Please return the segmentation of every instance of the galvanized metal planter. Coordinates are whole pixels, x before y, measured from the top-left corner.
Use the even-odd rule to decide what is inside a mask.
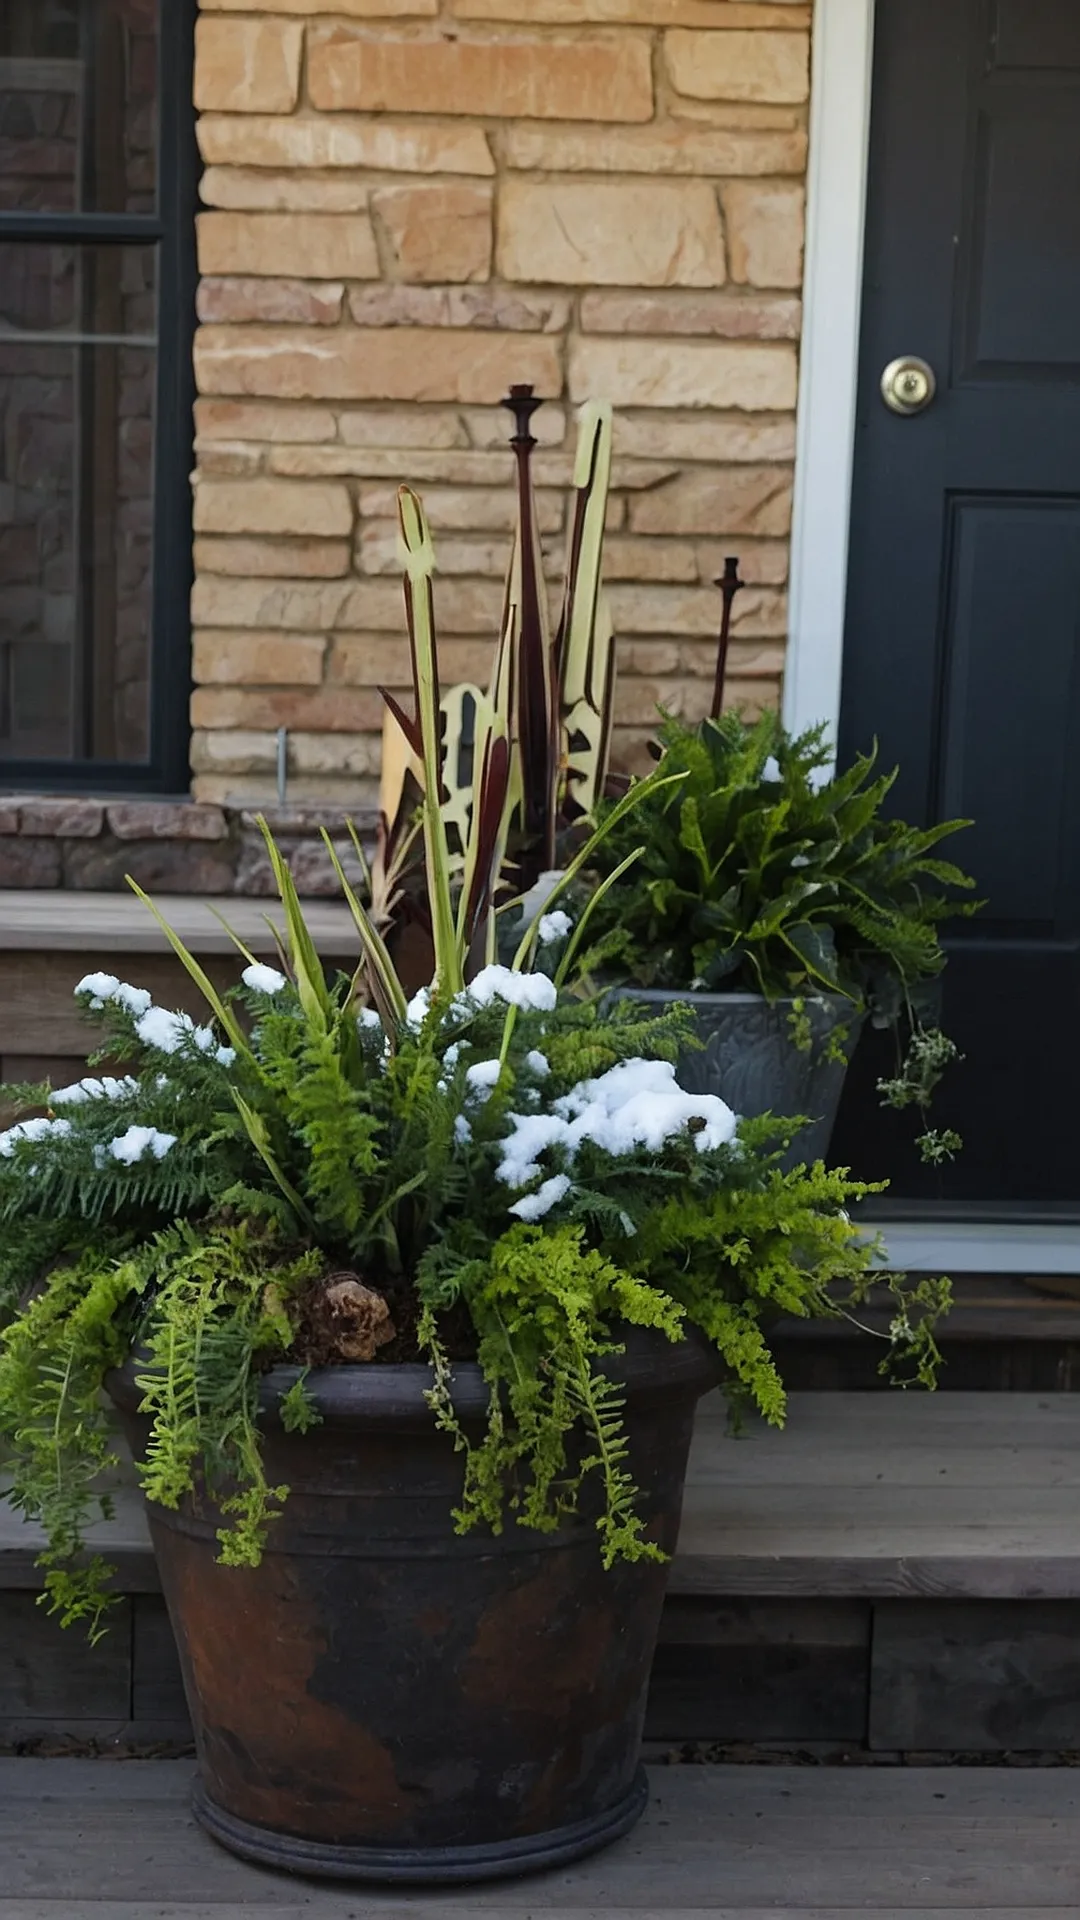
[[[787,1160],[793,1165],[827,1156],[849,1062],[861,1032],[862,1020],[850,1001],[838,995],[805,996],[804,1007],[811,1029],[811,1047],[804,1052],[793,1042],[791,1018],[794,1003],[790,999],[771,1002],[749,993],[708,993],[632,987],[619,994],[659,1010],[681,1001],[693,1007],[703,1050],[689,1050],[679,1059],[679,1083],[691,1092],[718,1094],[737,1114],[754,1117],[770,1111],[781,1116],[805,1115],[811,1123],[799,1133]],[[837,1031],[846,1028],[842,1062],[826,1057],[826,1050]]]
[[[461,1494],[462,1460],[426,1405],[427,1368],[373,1365],[328,1369],[308,1377],[324,1423],[306,1435],[286,1435],[274,1409],[294,1370],[268,1374],[262,1388],[268,1478],[292,1489],[257,1570],[218,1565],[214,1510],[148,1511],[162,1582],[178,1645],[200,1762],[194,1809],[202,1825],[236,1854],[287,1871],[361,1882],[458,1882],[505,1877],[574,1859],[620,1836],[638,1819],[648,1798],[639,1753],[647,1686],[666,1582],[666,1567],[648,1562],[603,1570],[597,1544],[595,1495],[554,1535],[508,1526],[500,1536],[455,1534],[452,1512]],[[632,1332],[617,1365],[625,1386],[632,1462],[650,1535],[670,1554],[675,1546],[696,1400],[720,1377],[717,1357],[697,1332],[675,1347],[656,1334]],[[475,1364],[456,1368],[455,1399],[463,1424],[481,1431],[489,1393]],[[131,1365],[109,1384],[136,1455],[146,1442]]]

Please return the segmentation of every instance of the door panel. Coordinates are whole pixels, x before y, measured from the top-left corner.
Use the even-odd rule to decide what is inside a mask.
[[[951,938],[941,1018],[966,1055],[944,1085],[933,1118],[965,1136],[965,1151],[950,1169],[923,1170],[911,1147],[911,1116],[881,1115],[874,1084],[895,1062],[879,1036],[860,1049],[838,1130],[837,1155],[866,1175],[890,1173],[895,1195],[920,1200],[1080,1202],[1071,1110],[1080,1057],[1080,4],[1064,0],[879,0],[862,349],[841,739],[843,757],[878,740],[883,764],[900,764],[895,808],[918,821],[970,815],[977,825],[955,844],[988,906]],[[887,411],[878,392],[882,367],[903,352],[925,356],[938,372],[938,398],[927,412],[905,420]]]
[[[964,214],[972,239],[967,254],[967,282],[959,309],[962,321],[961,378],[1057,379],[1080,365],[1077,317],[1080,306],[1080,128],[1075,90],[1071,87],[1048,101],[1045,87],[1026,78],[992,89],[994,95],[979,123],[973,201]]]
[[[1053,72],[1080,68],[1080,12],[1074,7],[1060,4],[1060,0],[999,0],[992,11],[991,63],[1000,68],[1043,69]]]

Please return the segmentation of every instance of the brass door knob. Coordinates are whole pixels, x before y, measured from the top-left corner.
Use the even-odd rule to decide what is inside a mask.
[[[935,397],[937,389],[936,375],[928,362],[915,356],[904,356],[894,360],[886,367],[881,380],[881,393],[886,405],[897,414],[907,416],[918,414],[930,406]]]

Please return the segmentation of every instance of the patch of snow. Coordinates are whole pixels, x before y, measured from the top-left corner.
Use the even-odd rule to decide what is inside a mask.
[[[468,1144],[473,1138],[471,1125],[465,1116],[460,1114],[455,1118],[454,1131],[455,1138],[459,1144]]]
[[[122,1135],[112,1141],[109,1150],[111,1157],[121,1163],[131,1166],[144,1159],[149,1152],[155,1160],[161,1162],[176,1143],[177,1136],[161,1132],[152,1127],[133,1125]]]
[[[84,977],[74,990],[76,997],[89,997],[91,1006],[99,1010],[108,1002],[121,1005],[137,1019],[146,1013],[152,1006],[152,996],[146,989],[136,987],[122,981],[116,976],[102,971]]]
[[[557,1115],[543,1113],[528,1115],[514,1113],[509,1116],[512,1132],[502,1143],[500,1164],[497,1170],[497,1178],[509,1185],[522,1188],[540,1176],[541,1170],[538,1157],[545,1150],[557,1144],[567,1145],[568,1123]]]
[[[280,992],[287,984],[286,976],[277,969],[262,963],[253,963],[244,969],[241,977],[244,984],[251,990],[267,996],[273,996]]]
[[[476,1063],[468,1068],[465,1075],[467,1089],[470,1093],[477,1094],[484,1100],[488,1099],[500,1076],[501,1064],[498,1058]]]
[[[531,1050],[526,1057],[526,1064],[535,1075],[540,1078],[547,1078],[551,1072],[550,1064],[545,1055],[538,1050]]]
[[[492,965],[481,970],[455,1002],[456,1010],[468,1011],[470,1007],[485,1008],[498,1001],[525,1011],[549,1012],[555,1009],[558,993],[552,980],[545,975],[515,971],[503,965]]]
[[[423,1025],[429,1013],[431,1001],[430,988],[421,988],[408,1003],[405,1013],[405,1023],[411,1030],[418,1031]]]
[[[226,1051],[218,1048],[216,1038],[211,1028],[197,1025],[187,1013],[172,1012],[152,1005],[136,1022],[136,1036],[147,1046],[168,1054],[176,1053],[188,1038],[201,1053]]]
[[[218,1064],[225,1068],[230,1068],[236,1061],[236,1050],[231,1047],[222,1045],[217,1048],[215,1055]]]
[[[509,1208],[509,1212],[528,1222],[534,1222],[547,1215],[556,1204],[563,1199],[572,1185],[567,1175],[556,1175],[544,1182],[542,1186],[533,1193],[525,1196]]]
[[[550,945],[567,938],[572,930],[573,922],[564,911],[558,909],[541,917],[538,927],[538,935],[539,943],[544,946]]]
[[[362,1030],[373,1032],[382,1031],[382,1020],[378,1012],[374,1008],[364,1007],[357,1012],[357,1021]]]
[[[774,756],[769,756],[766,760],[762,770],[761,779],[762,783],[780,783],[782,779],[782,773],[778,762]]]
[[[443,1066],[451,1072],[456,1069],[462,1051],[460,1043],[455,1042],[446,1049],[443,1058]]]
[[[147,1012],[152,1004],[152,996],[148,990],[135,987],[120,981],[110,997],[114,1002],[124,1007],[137,1019]]]
[[[92,1007],[99,1009],[111,998],[121,983],[117,976],[104,972],[99,972],[86,975],[74,989],[75,997],[89,997]]]
[[[81,1081],[52,1091],[50,1095],[50,1105],[57,1106],[79,1105],[95,1099],[120,1100],[138,1092],[138,1081],[132,1076],[116,1078],[109,1075],[101,1078],[87,1077]]]
[[[11,1158],[16,1144],[22,1141],[37,1142],[50,1137],[64,1137],[72,1133],[71,1122],[65,1119],[51,1119],[42,1117],[31,1119],[16,1125],[0,1135],[0,1157]]]
[[[678,1085],[672,1064],[638,1059],[623,1062],[596,1079],[580,1083],[556,1103],[551,1114],[511,1114],[511,1132],[503,1142],[498,1177],[511,1186],[521,1187],[540,1176],[539,1154],[557,1145],[571,1161],[586,1141],[613,1156],[623,1156],[641,1147],[657,1154],[671,1140],[692,1131],[696,1151],[703,1153],[731,1143],[736,1137],[737,1117],[718,1096],[687,1094]]]

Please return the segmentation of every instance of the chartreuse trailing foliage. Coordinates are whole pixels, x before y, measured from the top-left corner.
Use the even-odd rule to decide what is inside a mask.
[[[595,909],[588,965],[641,985],[714,991],[747,991],[796,1000],[793,1039],[809,1045],[809,1025],[798,1004],[823,991],[846,996],[856,1014],[907,1032],[910,1047],[897,1077],[880,1089],[887,1103],[927,1111],[933,1090],[957,1049],[935,1026],[923,1026],[920,995],[945,966],[939,931],[947,919],[976,912],[970,878],[935,850],[967,822],[916,829],[884,812],[896,773],[876,774],[873,758],[862,755],[834,778],[823,727],[792,737],[772,713],[750,725],[735,712],[692,729],[668,718],[660,731],[661,771],[680,777],[656,788],[598,847],[593,871],[608,877],[633,846],[638,856]],[[926,1130],[922,1142],[927,1158],[946,1158],[960,1142]]]
[[[88,976],[75,991],[101,1030],[101,1055],[129,1071],[13,1093],[23,1118],[0,1136],[0,1438],[10,1453],[16,1504],[45,1523],[47,1595],[64,1618],[98,1626],[108,1601],[105,1566],[81,1552],[113,1454],[101,1390],[110,1370],[134,1359],[151,1436],[140,1474],[149,1497],[169,1508],[205,1494],[219,1513],[222,1559],[253,1565],[289,1489],[266,1481],[258,1427],[269,1403],[293,1432],[320,1419],[312,1319],[331,1282],[350,1275],[393,1312],[392,1360],[430,1358],[432,1414],[464,1452],[459,1526],[553,1528],[587,1498],[605,1561],[656,1556],[637,1509],[619,1382],[625,1327],[647,1327],[673,1342],[697,1325],[717,1346],[730,1388],[779,1422],[784,1398],[767,1340],[775,1315],[853,1312],[874,1278],[873,1255],[845,1211],[866,1189],[823,1167],[782,1172],[785,1130],[759,1121],[743,1127],[720,1098],[683,1093],[673,1065],[688,1036],[678,1012],[656,1019],[565,991],[576,935],[557,900],[635,810],[657,794],[659,775],[619,801],[520,936],[512,968],[489,963],[488,884],[461,900],[492,859],[491,818],[475,807],[458,882],[442,825],[424,821],[434,960],[432,984],[409,999],[372,915],[347,891],[362,955],[354,977],[326,978],[285,862],[267,833],[285,923],[281,969],[256,961],[245,947],[239,984],[220,996],[170,929],[169,941],[207,998],[213,1025],[153,1005],[149,992],[104,973]],[[432,789],[440,780],[439,704],[427,614],[429,564],[422,510],[403,500],[417,688],[416,737]],[[929,1382],[935,1359],[932,1326],[946,1294],[893,1281],[897,1315],[887,1358]],[[454,1409],[454,1366],[474,1356],[491,1390],[486,1430],[479,1440],[462,1432]]]

